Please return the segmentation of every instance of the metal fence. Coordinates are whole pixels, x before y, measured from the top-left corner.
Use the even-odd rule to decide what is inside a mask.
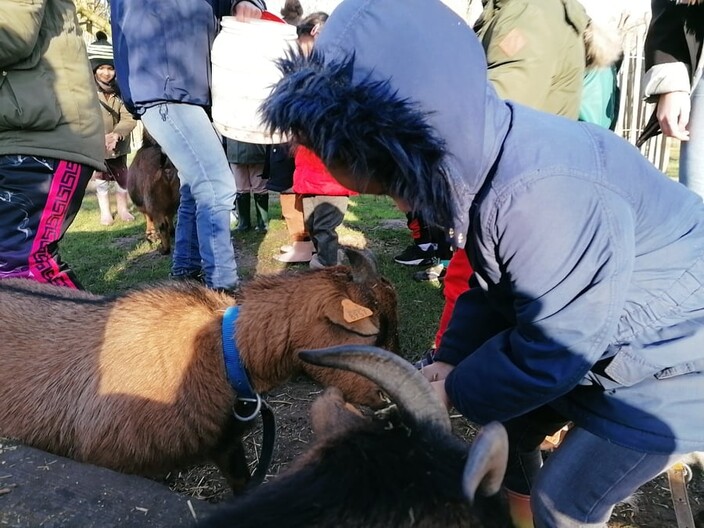
[[[644,73],[644,45],[649,19],[649,13],[644,13],[641,17],[635,18],[631,17],[623,22],[624,36],[624,59],[619,74],[619,85],[621,90],[619,105],[619,116],[615,132],[634,144],[654,110],[655,105],[647,103],[642,99],[642,81]],[[645,143],[641,148],[641,152],[655,165],[663,172],[667,170],[672,142],[661,134]]]

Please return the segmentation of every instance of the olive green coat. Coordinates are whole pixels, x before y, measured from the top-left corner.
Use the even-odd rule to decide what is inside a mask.
[[[23,154],[73,161],[102,170],[104,155],[104,130],[93,77],[87,57],[85,44],[81,36],[73,0],[2,0],[0,4],[0,155]]]
[[[487,55],[488,77],[500,96],[540,110],[577,119],[579,112],[585,66],[585,52],[583,36],[589,20],[581,4],[576,0],[488,0],[475,28]]]

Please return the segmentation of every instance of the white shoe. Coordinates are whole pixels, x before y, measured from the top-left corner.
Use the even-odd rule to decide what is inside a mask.
[[[311,260],[309,262],[309,267],[312,269],[322,269],[326,267],[326,266],[321,263],[319,259],[317,254],[312,256]]]
[[[285,244],[287,245],[282,245],[280,248],[280,252],[283,253],[287,253],[292,251],[293,249],[293,245],[289,244]]]
[[[277,261],[287,263],[299,263],[310,262],[313,256],[314,246],[311,241],[298,241],[293,243],[290,251],[274,257]]]

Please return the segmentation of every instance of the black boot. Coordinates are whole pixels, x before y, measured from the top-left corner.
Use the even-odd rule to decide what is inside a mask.
[[[238,220],[237,231],[246,231],[250,230],[252,226],[251,223],[250,206],[251,202],[250,193],[236,193],[235,207],[237,212]]]
[[[255,208],[256,208],[257,226],[254,228],[259,231],[266,232],[268,229],[269,218],[268,211],[269,202],[268,197],[268,193],[262,193],[254,194]]]

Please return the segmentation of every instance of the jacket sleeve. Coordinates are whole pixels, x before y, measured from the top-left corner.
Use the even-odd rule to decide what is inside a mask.
[[[647,34],[644,47],[645,65],[646,72],[643,79],[643,96],[652,103],[657,100],[651,96],[678,91],[690,92],[691,66],[691,60],[685,34],[681,12],[682,7],[669,0],[653,0],[652,5],[652,18]]]
[[[554,176],[538,180],[502,202],[501,210],[494,213],[495,221],[485,223],[492,226],[490,253],[496,254],[497,268],[501,270],[501,283],[508,290],[506,304],[511,305],[515,320],[511,327],[496,334],[459,362],[444,384],[450,400],[463,415],[475,422],[502,421],[524,414],[565,394],[575,387],[604,353],[615,330],[630,281],[635,252],[633,221],[629,207],[622,199],[578,178]],[[470,351],[475,342],[472,334],[487,318],[481,315],[477,318],[464,320],[463,331]],[[463,312],[466,318],[487,309],[480,298],[465,296]],[[457,348],[461,348],[462,338],[458,334],[453,338]]]
[[[535,108],[542,107],[550,92],[551,79],[555,70],[554,51],[555,44],[550,36],[555,33],[538,11],[527,3],[519,3],[514,7],[509,3],[502,10],[491,35],[491,42],[486,48],[489,80],[502,98],[507,99]]]
[[[119,106],[119,121],[112,131],[120,135],[123,139],[128,137],[129,135],[136,126],[137,122],[132,115],[127,109],[125,105],[121,103]]]
[[[471,288],[460,295],[457,300],[448,326],[443,335],[438,349],[435,355],[435,359],[453,365],[457,365],[466,357],[477,349],[492,337],[509,327],[509,321],[491,307],[484,291],[478,286],[470,283]]]
[[[20,62],[30,56],[36,46],[45,11],[46,0],[31,2],[0,2],[0,20],[12,22],[0,24],[0,69]]]

